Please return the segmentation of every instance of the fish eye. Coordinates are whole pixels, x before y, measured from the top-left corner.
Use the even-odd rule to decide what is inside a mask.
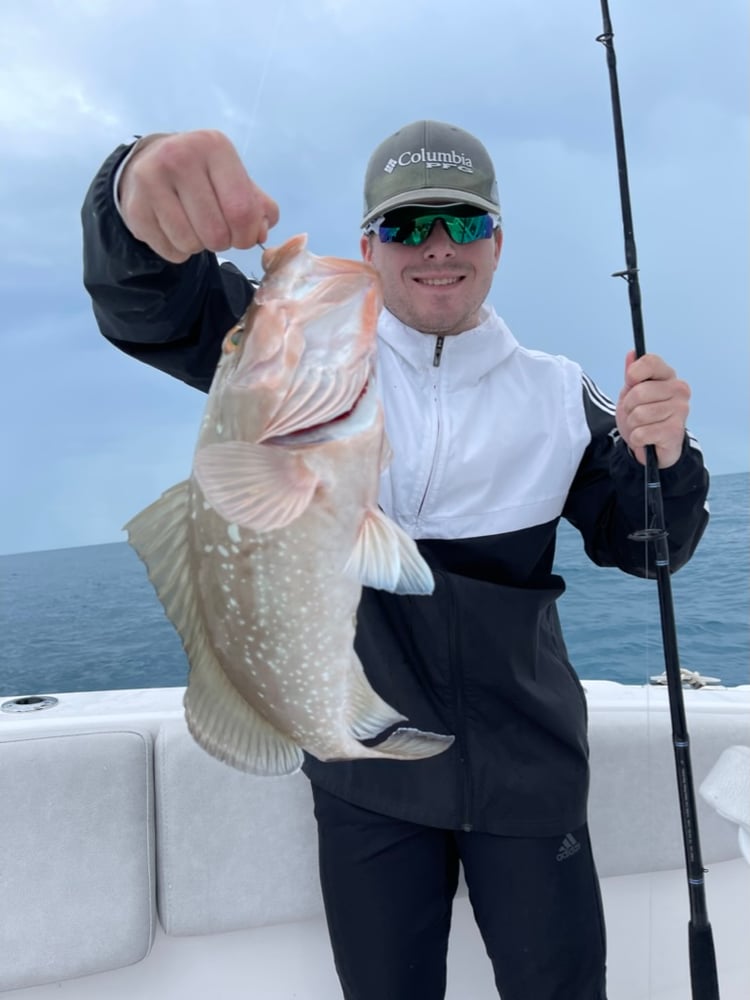
[[[226,354],[231,353],[239,346],[242,335],[245,329],[244,319],[233,326],[225,336],[222,346],[222,352]]]

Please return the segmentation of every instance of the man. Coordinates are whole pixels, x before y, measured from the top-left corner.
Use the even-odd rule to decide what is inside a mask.
[[[436,578],[435,594],[425,599],[364,589],[358,616],[356,648],[375,689],[422,730],[455,733],[455,744],[442,755],[421,761],[306,762],[319,826],[320,873],[337,970],[347,1000],[438,1000],[444,995],[446,948],[460,861],[503,1000],[602,1000],[605,996],[605,943],[600,898],[586,823],[588,779],[585,697],[566,653],[554,604],[565,584],[552,573],[556,526],[562,515],[579,529],[592,560],[644,575],[643,547],[627,537],[642,525],[644,445],[654,444],[660,466],[673,569],[687,562],[705,526],[706,473],[698,450],[685,431],[690,389],[656,356],[626,359],[625,384],[615,408],[572,361],[523,349],[486,301],[502,247],[500,208],[493,164],[479,140],[454,126],[423,120],[404,127],[375,149],[366,172],[362,254],[381,273],[386,307],[379,320],[379,369],[393,462],[383,475],[380,506],[416,539]],[[85,276],[101,331],[122,350],[205,390],[210,384],[224,334],[248,304],[253,288],[233,265],[220,265],[212,252],[264,242],[278,217],[277,205],[249,179],[228,139],[212,131],[148,137],[116,151],[99,171],[84,204]]]

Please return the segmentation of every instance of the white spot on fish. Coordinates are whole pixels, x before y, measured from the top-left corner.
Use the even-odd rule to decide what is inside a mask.
[[[204,546],[204,553],[208,554],[212,552],[214,550],[214,546],[212,545],[208,545],[208,544]]]
[[[228,524],[227,533],[230,539],[236,543],[240,543],[240,532],[239,527],[236,523]]]
[[[228,557],[229,553],[227,549],[222,545],[218,545],[217,548],[220,555],[224,557]]]
[[[221,435],[223,432],[223,426],[220,422],[215,425],[216,434]]]

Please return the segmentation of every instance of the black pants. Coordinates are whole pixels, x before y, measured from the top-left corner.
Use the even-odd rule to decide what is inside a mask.
[[[494,968],[495,980],[502,1000],[605,1000],[605,935],[599,888],[586,827],[552,838],[515,838],[426,827],[379,815],[346,802],[314,787],[315,812],[318,823],[321,883],[336,966],[346,1000],[443,1000],[446,982],[446,957],[452,905],[461,861],[476,921]]]

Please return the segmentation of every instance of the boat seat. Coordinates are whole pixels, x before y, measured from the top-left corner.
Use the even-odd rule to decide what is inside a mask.
[[[602,707],[589,712],[591,783],[589,802],[590,831],[599,874],[603,877],[679,869],[685,865],[670,718],[667,711],[632,711]],[[715,706],[713,711],[694,706],[687,719],[690,738],[690,751],[703,861],[708,864],[740,858],[736,826],[722,818],[698,794],[698,788],[728,745],[747,743],[748,721],[745,712],[731,715]]]
[[[0,991],[100,973],[136,963],[150,954],[155,928],[152,739],[147,731],[104,730],[62,733],[4,734],[0,740],[0,852],[2,863],[2,904],[0,908]]]
[[[0,856],[4,859],[0,912],[0,990],[27,1000],[146,997],[240,996],[250,967],[258,997],[331,997],[336,988],[317,878],[316,835],[310,790],[306,777],[258,778],[238,772],[206,755],[189,736],[176,697],[166,710],[112,720],[88,721],[83,713],[13,731],[18,719],[0,720]],[[646,713],[642,691],[617,688],[610,697],[600,681],[589,697],[592,770],[590,821],[609,932],[610,997],[616,1000],[681,1000],[687,995],[687,894],[668,709],[662,691]],[[740,857],[736,825],[721,818],[697,792],[725,748],[748,743],[747,701],[717,692],[709,699],[691,698],[687,713],[709,907],[722,974],[722,999],[747,997],[750,953],[744,946],[749,918],[750,869]],[[463,886],[457,899],[451,940],[448,997],[483,1000],[497,995]]]
[[[171,935],[205,934],[307,919],[323,911],[317,876],[317,840],[309,781],[301,774],[275,778],[251,776],[217,761],[197,746],[182,720],[162,723],[155,744],[155,774],[157,849],[159,860],[157,887],[159,917],[164,930]]]
[[[161,724],[155,746],[158,912],[163,929],[170,935],[201,935],[309,919],[323,912],[317,877],[316,834],[310,788],[303,774],[279,778],[253,777],[214,760],[194,743],[182,718]],[[684,868],[684,856],[668,713],[595,708],[589,719],[592,768],[590,825],[599,875],[606,877]],[[696,790],[727,745],[746,739],[747,717],[700,711],[692,714],[689,723],[694,781]],[[736,829],[697,796],[704,862],[711,864],[739,857]],[[467,893],[462,879],[458,895]]]

